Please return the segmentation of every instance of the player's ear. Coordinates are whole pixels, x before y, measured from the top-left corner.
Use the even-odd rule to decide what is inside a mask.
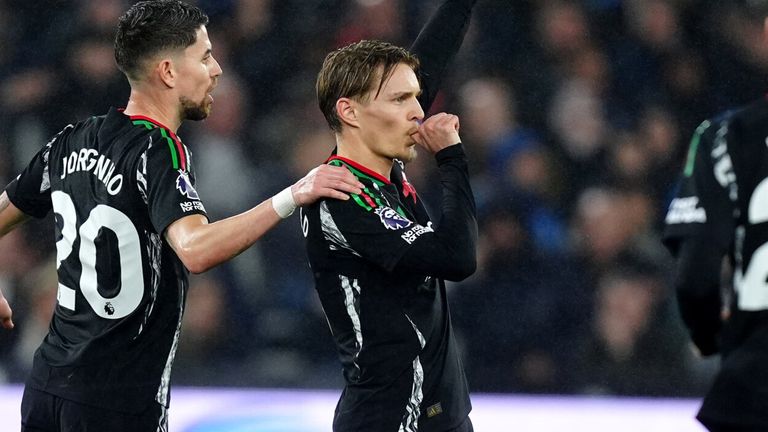
[[[159,61],[156,65],[155,72],[160,80],[169,88],[174,88],[176,85],[176,80],[178,74],[174,66],[174,61],[170,58],[166,57],[159,60]]]
[[[343,98],[338,99],[335,106],[337,115],[344,126],[359,127],[357,112],[357,102],[349,98]]]

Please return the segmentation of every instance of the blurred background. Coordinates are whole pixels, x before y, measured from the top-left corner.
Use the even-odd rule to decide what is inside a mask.
[[[672,259],[660,244],[660,230],[692,132],[701,121],[717,112],[762,96],[768,74],[768,46],[761,38],[762,22],[730,2],[695,0],[479,0],[466,40],[431,112],[449,111],[460,115],[462,137],[468,149],[480,220],[479,270],[469,280],[449,287],[453,319],[463,350],[471,390],[485,393],[687,397],[702,396],[718,363],[694,357],[680,322],[671,285]],[[376,38],[408,46],[440,0],[208,0],[195,2],[212,17],[209,27],[214,53],[224,70],[209,120],[185,123],[178,134],[191,149],[198,172],[198,190],[213,220],[255,206],[324,161],[335,143],[315,102],[314,81],[326,52],[362,38]],[[202,276],[194,277],[172,380],[175,385],[339,389],[342,385],[340,366],[312,282],[296,215],[238,258]],[[129,88],[114,63],[112,41],[117,18],[132,1],[0,0],[0,184],[4,185],[20,172],[34,153],[67,124],[126,104]],[[14,307],[15,331],[0,332],[0,384],[24,382],[34,351],[47,329],[57,290],[52,220],[29,223],[0,241],[0,287]],[[407,167],[410,180],[429,203],[439,203],[440,191],[431,158],[425,154]]]

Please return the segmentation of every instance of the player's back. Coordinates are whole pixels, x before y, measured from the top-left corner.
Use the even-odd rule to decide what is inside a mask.
[[[152,398],[166,404],[169,373],[180,324],[186,287],[186,270],[160,236],[166,224],[184,214],[184,204],[167,197],[169,193],[184,190],[183,200],[196,195],[189,178],[186,149],[171,131],[148,119],[127,116],[114,109],[104,116],[94,117],[64,129],[40,155],[44,165],[40,190],[48,188],[56,222],[56,240],[59,283],[58,301],[48,334],[36,355],[31,383],[42,390],[83,402],[123,410],[141,409]]]
[[[142,141],[137,133],[116,121],[108,121],[106,116],[94,117],[64,129],[51,145],[48,164],[52,203],[57,225],[57,262],[59,277],[58,306],[49,338],[56,338],[54,345],[68,350],[53,350],[46,359],[53,365],[65,365],[80,362],[73,355],[94,360],[111,353],[90,351],[101,346],[98,339],[106,336],[140,305],[143,295],[142,243],[138,232],[146,229],[146,205],[140,200],[135,176],[142,148],[134,143]]]

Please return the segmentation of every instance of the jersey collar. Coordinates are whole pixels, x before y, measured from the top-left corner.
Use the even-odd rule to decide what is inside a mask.
[[[178,139],[176,135],[173,130],[169,128],[160,122],[153,119],[149,117],[141,115],[129,115],[130,120],[133,121],[139,120],[140,121],[146,121],[151,123],[169,132],[174,138]]]
[[[387,185],[392,184],[390,180],[378,173],[356,162],[341,156],[334,154],[325,162],[328,163],[335,160],[338,160],[345,164],[350,166],[355,169],[361,172],[367,176],[371,177],[378,181],[382,182]]]

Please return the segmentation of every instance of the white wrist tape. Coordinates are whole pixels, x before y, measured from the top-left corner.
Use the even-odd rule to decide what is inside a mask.
[[[293,195],[291,191],[291,187],[288,187],[272,197],[272,204],[273,208],[278,215],[283,219],[288,217],[293,214],[297,206],[294,200]]]

